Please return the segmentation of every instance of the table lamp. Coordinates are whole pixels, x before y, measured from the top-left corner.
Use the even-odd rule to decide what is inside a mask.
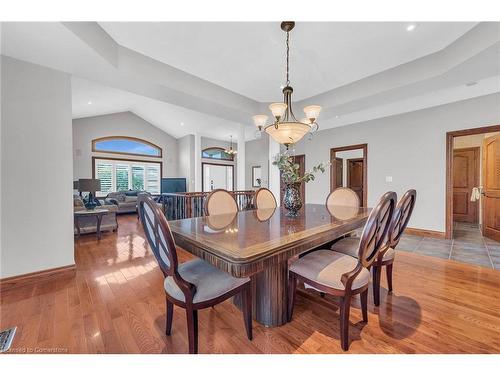
[[[94,210],[97,205],[95,198],[95,192],[100,191],[101,187],[101,183],[99,179],[79,179],[78,183],[78,187],[80,192],[89,192],[87,200],[85,203],[85,207],[90,210]]]

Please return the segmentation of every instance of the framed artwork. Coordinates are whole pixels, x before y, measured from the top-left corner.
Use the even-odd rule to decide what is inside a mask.
[[[252,169],[252,187],[255,187],[260,188],[262,183],[261,166],[253,166]]]

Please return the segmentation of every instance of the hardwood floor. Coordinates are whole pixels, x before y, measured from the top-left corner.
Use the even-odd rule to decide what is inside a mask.
[[[99,244],[93,235],[82,236],[75,244],[76,276],[29,285],[7,291],[1,295],[0,328],[18,325],[18,330],[11,352],[110,353],[186,353],[188,349],[185,310],[175,308],[172,336],[165,336],[165,303],[161,272],[146,245],[136,215],[119,216],[119,228],[117,233],[104,233]],[[381,306],[374,308],[370,289],[368,324],[362,322],[358,296],[353,302],[350,331],[351,343],[349,353],[500,353],[500,271],[454,262],[399,250],[394,266],[394,293],[387,296],[385,274],[382,278]],[[199,312],[199,353],[340,353],[338,303],[333,297],[320,298],[318,293],[302,290],[298,292],[292,323],[276,328],[266,328],[254,321],[254,341],[247,341],[241,312],[229,301]],[[187,252],[179,251],[180,262],[192,258]]]

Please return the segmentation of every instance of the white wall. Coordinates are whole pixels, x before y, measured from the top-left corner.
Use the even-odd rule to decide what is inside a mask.
[[[178,159],[177,140],[171,136],[141,118],[130,112],[123,112],[113,114],[77,119],[73,120],[73,151],[74,179],[85,178],[92,178],[92,156],[103,156],[155,161],[160,160],[157,158],[152,158],[136,156],[118,156],[115,154],[97,153],[93,153],[91,144],[93,139],[107,136],[126,136],[139,138],[150,142],[162,148],[163,156],[161,160],[163,177],[178,177]]]
[[[252,185],[252,166],[261,166],[262,183],[261,186],[267,188],[269,185],[269,155],[268,148],[269,138],[267,134],[263,134],[261,138],[256,140],[246,142],[245,148],[246,162],[246,168],[245,187],[250,190],[255,189]]]
[[[1,183],[2,225],[0,278],[7,277],[74,264],[72,181],[71,85],[69,75],[39,66],[2,56],[1,78],[1,135]]]
[[[321,131],[310,141],[299,142],[296,146],[296,154],[306,154],[306,169],[323,161],[328,161],[330,148],[363,143],[368,143],[368,205],[373,206],[384,192],[393,189],[400,197],[408,188],[415,188],[418,194],[416,207],[409,226],[417,228],[441,231],[445,231],[445,183],[446,155],[445,134],[449,131],[500,124],[500,93],[481,97],[404,114]],[[323,203],[330,189],[329,170],[306,186],[306,203]],[[392,176],[393,182],[385,182],[385,176]]]

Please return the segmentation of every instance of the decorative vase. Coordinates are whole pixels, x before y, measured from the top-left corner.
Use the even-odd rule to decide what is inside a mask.
[[[89,193],[87,200],[84,204],[87,210],[94,210],[97,205],[95,201],[95,199],[92,193]]]
[[[302,200],[300,194],[300,184],[291,184],[286,186],[284,195],[283,199],[283,203],[284,207],[288,210],[286,216],[290,217],[294,217],[298,216],[298,212],[302,206]]]

